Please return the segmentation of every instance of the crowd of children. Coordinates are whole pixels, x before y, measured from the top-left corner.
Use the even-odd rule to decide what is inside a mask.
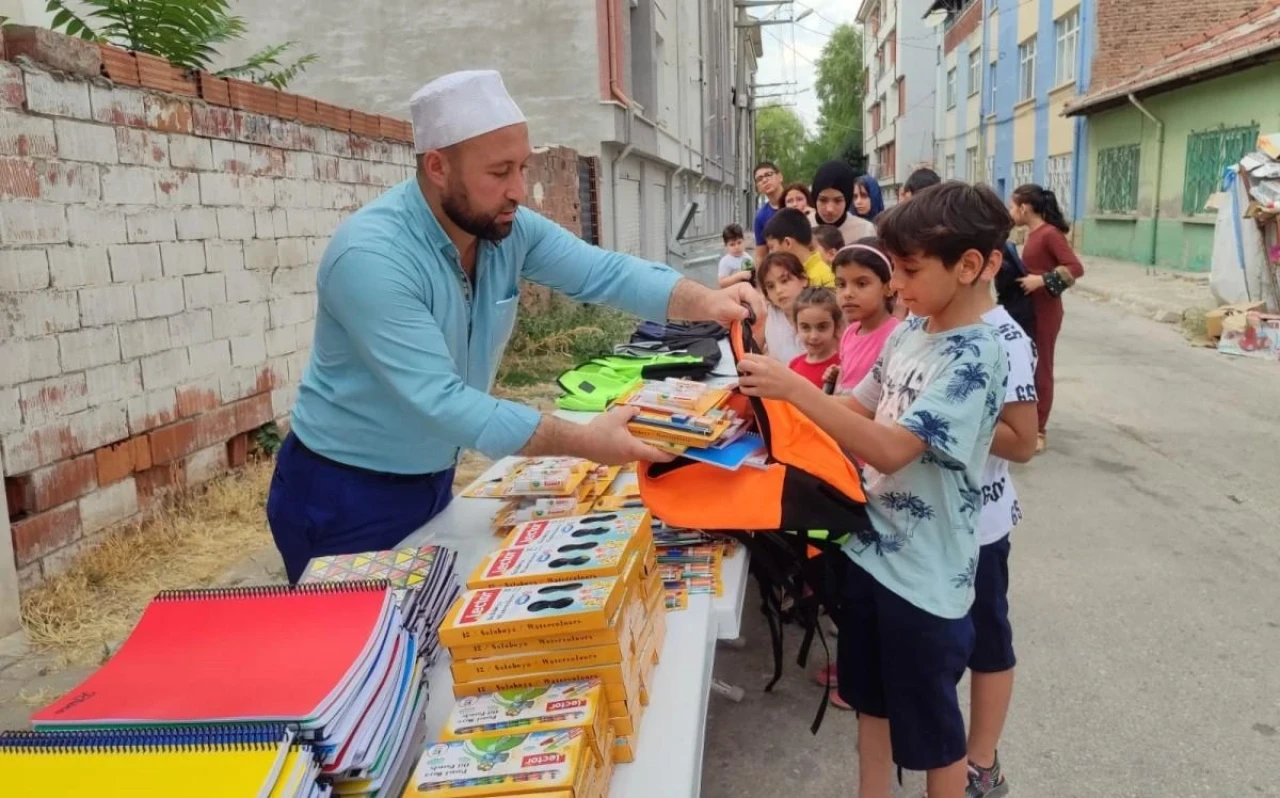
[[[837,163],[823,165],[809,192],[802,185],[785,188],[776,165],[760,165],[756,183],[770,199],[755,220],[759,259],[751,274],[721,263],[721,283],[752,279],[769,303],[763,331],[765,355],[746,355],[739,364],[743,393],[789,400],[836,440],[862,468],[874,534],[850,539],[836,565],[838,646],[836,660],[816,678],[831,689],[833,704],[858,711],[861,798],[884,798],[890,794],[892,765],[925,771],[931,798],[997,798],[1009,792],[996,752],[1012,693],[1015,660],[1008,604],[1010,533],[1023,516],[1008,468],[1041,452],[1052,393],[1053,348],[1062,318],[1060,296],[1083,272],[1064,236],[1067,228],[1052,192],[1031,184],[1015,189],[1008,209],[990,188],[942,180],[930,170],[919,170],[904,184],[897,205],[885,211],[877,182]],[[970,721],[967,735],[955,688],[966,669],[971,672]],[[740,226],[725,230],[726,261],[744,251]],[[1031,230],[1021,257],[1009,237],[1015,223]],[[1024,302],[997,303],[1012,285]]]

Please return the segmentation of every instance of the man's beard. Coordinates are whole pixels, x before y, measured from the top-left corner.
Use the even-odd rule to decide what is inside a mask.
[[[451,221],[463,231],[480,239],[495,242],[503,240],[511,233],[513,222],[497,222],[498,213],[487,214],[475,211],[471,206],[464,191],[451,185],[448,192],[442,197],[442,208]],[[517,206],[498,212],[514,211]]]

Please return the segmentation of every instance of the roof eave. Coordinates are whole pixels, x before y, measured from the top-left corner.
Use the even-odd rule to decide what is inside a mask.
[[[1189,66],[1149,80],[1126,84],[1101,92],[1094,99],[1087,96],[1077,103],[1067,103],[1061,115],[1068,117],[1093,114],[1126,104],[1129,94],[1146,97],[1169,92],[1193,83],[1226,75],[1266,63],[1280,58],[1280,40],[1269,40],[1216,61],[1209,61]]]

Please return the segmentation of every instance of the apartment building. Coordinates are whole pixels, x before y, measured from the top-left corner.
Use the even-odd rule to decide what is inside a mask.
[[[1091,59],[1094,0],[938,0],[927,9],[934,20],[941,16],[937,74],[937,158],[946,176],[988,182],[1005,198],[1017,186],[1031,181],[1053,189],[1069,219],[1081,204],[1080,164],[1076,158],[1086,136],[1084,121],[1062,116],[1067,102],[1088,88]]]
[[[726,223],[748,219],[755,191],[752,183],[754,112],[750,92],[761,51],[760,32],[731,0],[544,0],[534,3],[381,0],[356,6],[336,0],[279,0],[269,3],[232,0],[233,12],[247,20],[248,37],[219,47],[229,64],[271,43],[295,41],[294,53],[316,53],[320,58],[290,85],[292,91],[334,103],[407,119],[409,96],[426,81],[450,71],[472,68],[497,68],[528,119],[533,144],[570,146],[582,156],[584,235],[603,245],[657,260],[668,260],[668,240],[683,208],[695,200],[699,209],[689,235],[717,235]],[[37,0],[0,0],[15,22],[48,26],[52,18]],[[588,189],[598,186],[598,203]]]
[[[868,158],[868,172],[877,178],[889,201],[913,170],[922,166],[934,166],[935,105],[937,100],[934,56],[937,33],[926,17],[929,0],[865,0],[857,15],[864,34],[863,55],[866,72],[864,151]]]

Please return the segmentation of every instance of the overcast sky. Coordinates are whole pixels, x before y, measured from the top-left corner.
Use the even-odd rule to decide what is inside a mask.
[[[814,11],[795,25],[771,25],[763,28],[764,55],[760,62],[756,79],[758,84],[795,82],[794,86],[761,89],[759,94],[769,94],[797,92],[780,101],[794,103],[796,110],[811,131],[815,128],[818,115],[818,101],[813,89],[816,61],[831,31],[840,23],[854,23],[859,4],[857,0],[795,0],[793,13],[798,16],[810,7]],[[749,9],[749,13],[760,18],[791,18],[792,6],[781,5],[775,8],[766,7]]]

